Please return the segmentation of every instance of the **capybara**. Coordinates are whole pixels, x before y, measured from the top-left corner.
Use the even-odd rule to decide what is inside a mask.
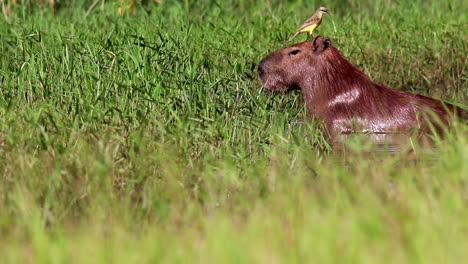
[[[316,116],[324,121],[329,132],[343,134],[356,133],[389,134],[406,134],[413,131],[427,133],[434,131],[438,132],[450,124],[452,113],[456,116],[466,115],[465,109],[424,96],[387,88],[380,84],[374,82],[360,70],[351,63],[334,47],[329,39],[318,36],[312,41],[306,41],[289,46],[270,54],[261,61],[258,68],[258,72],[263,86],[270,91],[280,91],[290,88],[301,88],[305,101],[309,117]]]

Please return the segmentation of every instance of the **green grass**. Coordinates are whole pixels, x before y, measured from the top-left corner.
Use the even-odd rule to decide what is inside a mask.
[[[468,166],[467,126],[459,123],[448,137],[437,142],[438,151],[428,153],[416,148],[416,154],[397,153],[393,155],[370,153],[358,142],[345,152],[332,153],[315,122],[302,125],[289,123],[305,110],[300,92],[271,94],[261,90],[255,67],[265,55],[288,44],[286,40],[301,22],[323,3],[306,1],[282,1],[269,6],[262,1],[166,1],[162,4],[140,1],[132,14],[117,15],[118,2],[108,1],[85,18],[89,1],[58,1],[61,5],[56,11],[26,3],[12,6],[11,20],[0,24],[0,251],[3,263],[158,263],[163,262],[240,263],[457,263],[468,258]],[[466,30],[468,9],[463,1],[414,1],[410,4],[398,1],[342,1],[326,5],[332,12],[315,33],[329,37],[345,56],[377,81],[389,87],[423,94],[464,105],[468,103]]]

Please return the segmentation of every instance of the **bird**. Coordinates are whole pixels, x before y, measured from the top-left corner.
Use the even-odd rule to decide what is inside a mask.
[[[316,27],[317,28],[321,23],[322,19],[322,15],[325,13],[329,13],[329,10],[325,7],[320,7],[317,11],[300,26],[297,30],[295,34],[288,39],[288,41],[292,41],[296,36],[300,34],[300,33],[307,32],[308,32],[310,36]]]

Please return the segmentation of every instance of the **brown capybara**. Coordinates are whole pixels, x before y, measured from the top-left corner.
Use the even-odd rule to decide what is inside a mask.
[[[387,88],[374,82],[360,70],[351,63],[334,47],[329,39],[318,36],[312,41],[306,41],[289,46],[270,54],[261,61],[258,68],[258,72],[263,86],[270,91],[280,91],[290,88],[298,88],[302,90],[309,116],[317,116],[324,121],[329,131],[333,134],[365,133],[378,134],[405,134],[415,131],[426,133],[434,131],[439,131],[450,124],[451,113],[458,116],[466,115],[466,111],[459,107],[424,96]]]

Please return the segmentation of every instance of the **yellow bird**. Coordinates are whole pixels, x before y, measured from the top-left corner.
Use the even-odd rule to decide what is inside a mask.
[[[329,13],[329,10],[325,7],[320,7],[317,11],[300,26],[296,32],[288,41],[292,41],[295,37],[301,33],[306,32],[308,32],[310,36],[316,27],[317,28],[321,23],[322,19],[322,15],[325,13]]]

